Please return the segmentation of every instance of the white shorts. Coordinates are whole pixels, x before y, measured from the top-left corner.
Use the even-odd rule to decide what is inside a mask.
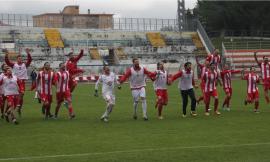
[[[140,89],[136,89],[132,90],[133,101],[134,100],[136,102],[138,102],[140,98],[146,98],[146,94],[145,89],[144,87]]]
[[[115,104],[115,95],[114,95],[110,93],[104,93],[103,96],[104,100],[108,103],[113,104]]]

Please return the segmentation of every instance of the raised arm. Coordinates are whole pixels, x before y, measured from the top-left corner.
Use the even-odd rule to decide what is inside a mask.
[[[254,52],[254,56],[255,60],[258,65],[259,66],[260,66],[260,62],[258,60],[257,56],[257,52]]]
[[[6,49],[5,54],[5,61],[7,65],[13,68],[14,67],[14,63],[10,61],[8,55],[8,51]]]
[[[197,65],[201,68],[202,66],[203,68],[203,64],[200,63],[198,59],[198,57],[195,57]]]
[[[83,57],[84,51],[82,48],[79,54],[79,55],[74,58],[74,62],[77,62]]]
[[[29,67],[32,61],[32,58],[30,53],[30,49],[26,48],[28,49],[25,50],[27,54],[27,58],[26,67]]]

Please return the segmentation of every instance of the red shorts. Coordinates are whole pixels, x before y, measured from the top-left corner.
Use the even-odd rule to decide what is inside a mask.
[[[25,80],[18,80],[19,94],[20,92],[20,94],[25,92]]]
[[[227,95],[232,96],[232,88],[225,88],[223,89],[226,94]]]
[[[258,100],[259,98],[259,93],[257,90],[256,92],[250,93],[247,94],[247,100],[250,101]]]
[[[204,93],[205,97],[209,97],[207,98],[214,97],[218,97],[218,94],[216,89],[210,92],[206,92]]]
[[[47,101],[50,105],[52,102],[52,95],[45,94],[41,94],[40,97],[40,98],[43,103],[47,103]]]
[[[64,102],[62,101],[66,100],[71,102],[71,95],[70,91],[65,91],[67,92],[57,92],[57,96],[56,96],[58,104],[60,102]]]
[[[6,96],[6,97],[8,105],[14,108],[16,108],[18,101],[18,95],[10,95]]]
[[[269,90],[270,88],[270,78],[266,79],[265,80],[264,78],[263,83],[264,90]]]
[[[69,87],[71,90],[73,86],[74,88],[77,84],[77,81],[74,79],[70,79],[69,82]]]
[[[156,96],[161,99],[163,104],[167,104],[168,102],[168,94],[166,89],[157,89],[156,92]]]

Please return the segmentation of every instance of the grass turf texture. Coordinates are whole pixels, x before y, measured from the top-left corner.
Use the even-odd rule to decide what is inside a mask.
[[[141,119],[141,103],[139,109],[140,115],[137,121],[132,119],[133,111],[131,93],[127,85],[124,85],[120,91],[116,90],[117,99],[116,106],[111,115],[109,123],[103,123],[99,119],[105,109],[105,103],[101,97],[97,98],[93,97],[94,91],[94,85],[79,85],[75,91],[73,98],[73,103],[76,115],[76,119],[71,121],[68,119],[67,110],[62,106],[58,120],[51,120],[45,121],[42,116],[40,106],[33,98],[34,94],[30,92],[26,92],[23,116],[18,126],[6,123],[4,120],[0,121],[0,144],[1,148],[0,155],[0,161],[4,161],[5,158],[14,158],[9,161],[64,161],[143,161],[211,161],[215,162],[220,161],[243,161],[247,162],[266,161],[270,161],[270,153],[269,155],[270,143],[269,134],[270,110],[264,100],[262,90],[260,96],[260,114],[253,113],[253,105],[244,106],[243,102],[246,94],[246,82],[242,81],[233,81],[234,88],[231,112],[223,112],[220,117],[212,115],[208,117],[204,116],[204,105],[202,104],[197,107],[199,117],[194,118],[190,117],[182,118],[181,103],[181,98],[176,84],[169,87],[169,105],[165,108],[163,112],[165,119],[161,121],[157,119],[157,112],[154,107],[155,95],[151,84],[148,84],[147,91],[148,115],[150,120],[146,122]],[[219,87],[220,106],[224,98],[224,93]],[[42,158],[27,159],[34,156],[42,157]],[[62,156],[54,157],[53,155],[71,155],[69,156]],[[21,157],[27,157],[24,159],[15,159]],[[201,93],[198,88],[197,96]],[[54,111],[55,105],[53,104],[52,110]],[[52,155],[53,157],[43,157]]]

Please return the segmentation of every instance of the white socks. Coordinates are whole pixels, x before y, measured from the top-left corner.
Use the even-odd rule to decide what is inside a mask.
[[[148,118],[147,117],[147,106],[146,99],[145,99],[140,102],[142,102],[143,116],[144,117]]]

